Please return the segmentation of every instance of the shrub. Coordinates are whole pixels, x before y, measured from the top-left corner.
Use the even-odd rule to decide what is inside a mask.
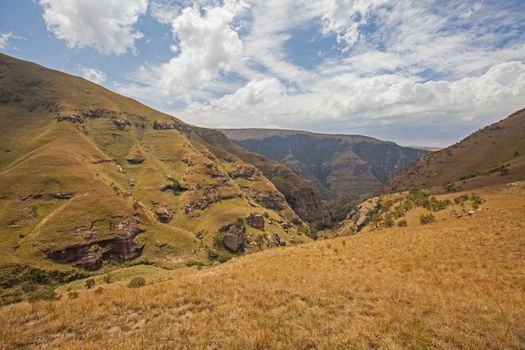
[[[473,203],[473,207],[474,209],[478,209],[479,207],[484,201],[480,196],[474,193],[473,192],[470,196],[470,199]]]
[[[419,219],[421,224],[423,225],[435,222],[435,217],[433,214],[429,213],[430,214],[425,214],[420,216]]]
[[[70,291],[68,294],[68,296],[70,299],[74,299],[78,298],[78,294],[79,296],[78,292],[74,291]]]
[[[92,278],[90,278],[86,280],[85,283],[86,288],[88,289],[92,288],[95,284],[95,280]]]
[[[102,294],[103,292],[103,288],[101,287],[97,287],[99,288],[95,289],[94,293],[97,294]]]
[[[407,223],[406,219],[403,219],[401,220],[397,223],[398,227],[407,227]]]
[[[109,284],[113,281],[111,281],[111,277],[109,275],[105,275],[103,278],[104,282],[108,284]]]
[[[128,284],[128,287],[131,288],[139,288],[144,286],[146,282],[144,278],[142,277],[133,277]]]

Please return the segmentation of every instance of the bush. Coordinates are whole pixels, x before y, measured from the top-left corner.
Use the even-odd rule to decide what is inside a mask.
[[[70,299],[74,299],[78,298],[78,294],[79,296],[78,292],[74,291],[70,291],[68,294],[68,296]]]
[[[425,214],[420,216],[419,219],[421,224],[423,225],[435,222],[435,217],[433,214],[429,213],[430,214]]]
[[[130,281],[128,285],[129,288],[139,288],[144,286],[146,282],[144,278],[140,277],[133,277]]]
[[[407,227],[407,221],[404,219],[401,220],[397,223],[398,227]]]
[[[94,293],[97,294],[102,294],[103,292],[103,288],[101,287],[97,287],[99,288],[95,289]]]
[[[474,193],[472,193],[470,197],[470,199],[473,203],[473,207],[474,209],[478,209],[479,207],[484,201],[480,196]]]
[[[92,278],[90,278],[85,281],[85,285],[87,289],[91,289],[95,284],[95,280]]]

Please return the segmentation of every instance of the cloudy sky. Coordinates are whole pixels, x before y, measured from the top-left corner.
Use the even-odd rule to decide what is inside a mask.
[[[333,133],[364,134],[411,145],[446,146],[481,127],[525,106],[525,0],[461,0],[456,1],[404,0],[176,0],[1,0],[0,5],[0,51],[4,53],[86,78],[199,126],[287,128]]]

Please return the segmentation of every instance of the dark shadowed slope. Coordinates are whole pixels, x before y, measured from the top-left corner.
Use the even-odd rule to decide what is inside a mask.
[[[300,175],[311,180],[324,199],[332,200],[337,198],[368,193],[380,189],[393,173],[406,167],[411,163],[429,152],[421,150],[400,146],[392,142],[387,142],[368,137],[356,135],[331,135],[289,130],[255,129],[229,129],[223,130],[226,135],[243,147],[289,165]]]

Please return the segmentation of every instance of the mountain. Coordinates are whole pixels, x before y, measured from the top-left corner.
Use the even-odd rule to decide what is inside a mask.
[[[283,195],[258,169],[224,147],[220,148],[201,137],[204,131],[80,78],[0,54],[0,122],[2,133],[0,141],[0,230],[2,237],[0,244],[0,266],[27,265],[45,269],[67,270],[74,266],[92,270],[130,260],[172,267],[188,264],[209,264],[215,261],[223,261],[234,255],[278,245],[309,241],[310,228],[289,206]]]
[[[489,185],[506,183],[525,179],[525,108],[502,120],[477,131],[454,145],[424,157],[390,179],[385,187],[388,192],[395,192],[412,188],[432,188],[436,191],[454,191],[479,187]]]
[[[333,135],[291,130],[257,129],[222,129],[224,133],[242,147],[286,164],[293,168],[299,175],[312,181],[316,189],[325,200],[333,200],[338,198],[370,193],[381,188],[393,173],[406,167],[414,161],[429,153],[429,151],[400,146],[392,142],[387,142],[368,137],[356,135]]]

